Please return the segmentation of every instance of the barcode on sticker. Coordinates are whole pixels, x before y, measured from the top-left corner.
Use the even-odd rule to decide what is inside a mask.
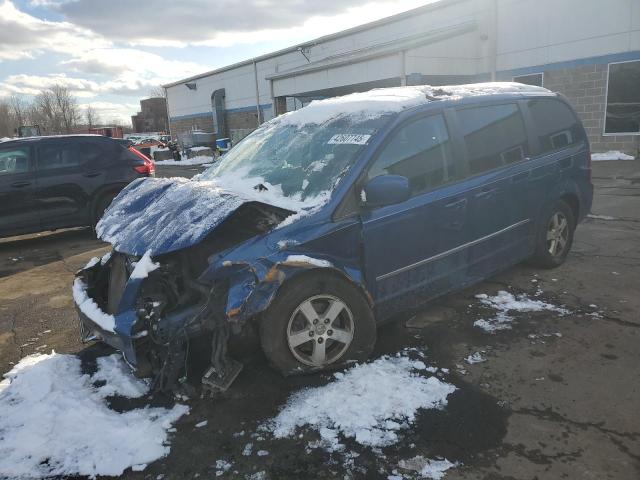
[[[332,136],[328,142],[328,144],[344,144],[361,145],[365,145],[372,135],[366,134],[337,134]]]

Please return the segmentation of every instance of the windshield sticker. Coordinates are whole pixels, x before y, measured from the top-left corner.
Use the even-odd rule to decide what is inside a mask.
[[[328,144],[342,144],[361,145],[365,145],[372,135],[366,134],[337,134],[332,136],[328,142]]]

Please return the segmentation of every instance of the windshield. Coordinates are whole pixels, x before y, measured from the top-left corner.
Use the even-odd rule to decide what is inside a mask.
[[[273,200],[278,198],[308,205],[312,199],[326,199],[342,177],[353,164],[358,154],[376,133],[389,119],[389,115],[383,115],[376,118],[365,118],[354,116],[342,116],[320,124],[293,125],[276,119],[263,125],[224,155],[218,165],[213,166],[198,176],[198,180],[215,181],[221,188],[253,194],[257,192],[264,197],[264,202],[281,203]]]

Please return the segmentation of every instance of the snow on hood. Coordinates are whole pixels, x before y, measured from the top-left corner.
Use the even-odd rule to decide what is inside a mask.
[[[542,87],[526,85],[514,82],[488,82],[464,85],[442,86],[434,86],[424,85],[373,89],[369,91],[350,94],[344,96],[312,101],[309,105],[301,109],[277,117],[272,121],[287,125],[301,127],[308,124],[321,124],[339,116],[353,116],[365,118],[375,118],[385,114],[399,112],[405,109],[415,107],[437,99],[457,99],[471,96],[510,93],[542,92],[550,93],[550,91]]]
[[[211,231],[246,201],[240,195],[225,191],[208,182],[199,182],[181,178],[148,178],[134,181],[116,197],[96,226],[96,231],[99,238],[112,244],[117,251],[140,256],[149,250],[155,255],[181,249],[198,243]]]
[[[97,237],[109,243],[119,252],[136,255],[148,253],[153,256],[174,251],[194,245],[201,241],[244,203],[256,201],[271,205],[298,213],[287,224],[313,212],[328,200],[329,193],[302,201],[299,196],[286,198],[276,186],[266,183],[270,190],[262,192],[255,190],[253,186],[265,182],[258,177],[250,178],[231,178],[223,177],[208,181],[197,178],[189,179],[175,177],[171,178],[147,178],[134,181],[116,197],[96,226]]]

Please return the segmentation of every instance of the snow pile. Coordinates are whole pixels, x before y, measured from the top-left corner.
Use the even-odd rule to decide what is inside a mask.
[[[98,394],[103,398],[116,395],[131,398],[138,398],[144,395],[148,392],[149,386],[147,381],[134,377],[131,373],[131,369],[123,361],[121,355],[116,353],[111,355],[97,358],[97,364],[98,368],[96,373],[91,376],[92,382],[105,382],[103,386],[98,389]]]
[[[591,156],[592,161],[604,161],[625,160],[632,160],[636,159],[632,156],[619,151],[609,151],[602,153],[593,153]]]
[[[74,356],[53,353],[49,355],[36,354],[24,358],[8,373],[0,385],[0,475],[12,478],[41,478],[55,476],[72,476],[121,475],[127,468],[152,462],[168,454],[167,429],[179,418],[188,412],[188,407],[178,404],[171,409],[148,408],[119,413],[108,408],[104,399],[107,395],[118,394],[129,396],[140,396],[146,392],[146,386],[134,378],[124,379],[122,361],[109,357],[99,360],[97,373],[92,377],[80,373],[80,359]],[[97,381],[107,381],[106,385],[98,388],[92,384]]]
[[[409,460],[402,460],[398,463],[400,468],[417,472],[421,479],[422,478],[433,480],[441,480],[449,469],[457,465],[445,459],[439,460],[435,460],[427,459],[419,455]]]
[[[158,165],[162,166],[167,165],[180,165],[184,166],[201,165],[210,164],[214,162],[214,157],[210,156],[200,156],[202,155],[178,161],[172,159],[168,160],[163,160],[155,161],[156,166]]]
[[[114,316],[109,314],[104,313],[94,301],[93,299],[88,296],[86,284],[80,278],[76,278],[73,283],[72,292],[74,300],[79,309],[90,319],[104,330],[110,332],[114,332],[115,322]]]
[[[131,279],[142,279],[147,278],[149,273],[155,270],[160,267],[160,263],[156,263],[151,260],[151,250],[147,250],[145,253],[135,265],[134,269],[130,276]]]
[[[505,291],[499,291],[497,295],[493,296],[489,296],[486,294],[479,294],[475,296],[484,304],[499,311],[494,318],[486,319],[481,319],[474,322],[474,326],[478,327],[489,333],[493,333],[500,330],[510,329],[514,318],[507,312],[516,311],[518,312],[551,311],[564,315],[571,313],[566,309],[538,300],[529,299],[525,293],[517,296]]]
[[[455,387],[436,378],[422,376],[428,367],[422,362],[399,354],[394,357],[384,356],[371,363],[358,365],[343,373],[334,373],[334,381],[325,386],[303,390],[293,394],[279,414],[264,426],[278,438],[294,436],[298,427],[308,426],[319,432],[323,444],[329,451],[336,451],[344,447],[339,443],[338,434],[349,437],[364,446],[379,447],[391,445],[397,442],[399,432],[414,422],[419,408],[443,408],[446,404],[448,395],[455,391]]]
[[[363,119],[373,119],[389,113],[394,113],[424,104],[436,98],[447,99],[456,99],[470,96],[516,92],[549,92],[549,90],[539,87],[510,82],[491,82],[474,84],[434,87],[426,85],[373,89],[369,91],[349,94],[344,96],[312,101],[309,105],[301,109],[277,117],[273,121],[285,125],[291,125],[298,128],[311,124],[321,124],[340,116],[351,116]]]

